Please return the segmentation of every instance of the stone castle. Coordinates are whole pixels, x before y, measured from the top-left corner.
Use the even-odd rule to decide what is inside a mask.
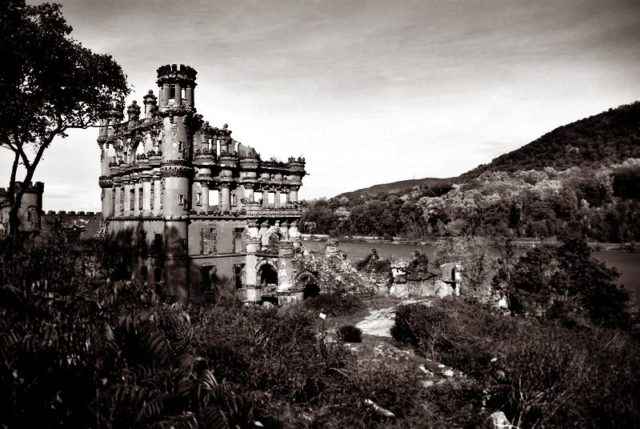
[[[294,253],[301,244],[297,223],[302,212],[298,204],[298,191],[305,173],[305,158],[289,158],[288,162],[265,160],[252,148],[234,140],[226,124],[220,128],[212,126],[196,113],[195,104],[196,70],[188,66],[165,65],[157,69],[158,97],[151,90],[143,98],[143,111],[135,101],[128,106],[126,121],[120,107],[106,113],[101,123],[98,141],[101,151],[102,215],[105,221],[107,235],[117,248],[127,275],[153,284],[170,294],[187,293],[191,298],[205,295],[224,285],[234,289],[247,301],[259,301],[268,296],[280,302],[297,299],[301,294],[292,262]]]
[[[28,233],[36,233],[40,231],[42,219],[42,206],[44,186],[43,182],[36,182],[35,185],[31,183],[28,184],[23,195],[18,213],[18,217],[20,224],[20,231]],[[24,185],[20,182],[15,182],[15,189],[0,188],[0,239],[9,234],[9,218],[10,206],[9,191],[15,193]]]

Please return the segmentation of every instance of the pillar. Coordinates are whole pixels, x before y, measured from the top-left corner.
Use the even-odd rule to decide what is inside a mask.
[[[131,196],[130,198],[131,192],[131,183],[127,181],[124,185],[124,196],[123,194],[124,202],[124,215],[127,216],[131,215],[132,208],[131,207]]]
[[[202,197],[201,199],[202,209],[204,213],[207,213],[209,209],[209,190],[208,183],[206,182],[201,182],[201,187]]]
[[[175,98],[174,105],[179,106],[181,105],[182,99],[181,90],[181,86],[179,82],[177,82],[174,84],[175,94]]]
[[[143,200],[142,215],[149,215],[151,212],[151,199],[152,177],[144,177],[142,183]]]
[[[290,188],[289,197],[289,202],[292,203],[297,203],[298,201],[298,187],[292,187]]]
[[[275,192],[274,202],[274,206],[276,207],[280,207],[281,205],[281,200],[280,202],[281,195],[281,191],[278,187]]]
[[[192,85],[188,85],[185,91],[186,103],[188,107],[193,107],[194,105],[194,89]]]
[[[161,96],[161,100],[160,105],[164,105],[165,107],[168,103],[169,95],[169,85],[168,83],[164,83],[162,87]]]
[[[154,198],[153,207],[153,216],[160,216],[162,213],[161,206],[162,202],[161,197],[162,199],[161,182],[161,175],[153,175],[153,200]]]
[[[230,193],[229,184],[224,183],[222,184],[221,185],[221,197],[222,201],[221,205],[222,205],[221,209],[224,210],[230,210]]]
[[[268,207],[269,203],[268,200],[268,196],[269,192],[267,189],[263,189],[263,199],[262,203],[263,207]]]
[[[103,218],[105,218],[113,215],[114,211],[113,207],[111,207],[113,195],[113,189],[110,187],[106,188],[103,188],[102,211]]]
[[[140,205],[139,204],[141,188],[139,183],[134,183],[133,187],[134,191],[133,205],[132,210],[132,214],[136,216],[140,215],[141,209]]]

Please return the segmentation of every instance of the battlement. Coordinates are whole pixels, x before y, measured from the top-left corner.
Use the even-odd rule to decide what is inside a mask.
[[[42,194],[44,191],[44,182],[36,182],[35,185],[31,182],[26,186],[25,193],[37,193]],[[8,194],[9,188],[2,187],[0,190],[0,195],[4,196]],[[16,181],[15,184],[15,190],[17,191],[18,188],[22,187],[22,182]]]
[[[53,216],[84,217],[93,217],[101,215],[101,212],[85,211],[67,211],[63,210],[57,211],[50,210],[46,212],[46,216]]]
[[[196,78],[197,73],[196,70],[189,66],[182,64],[178,67],[175,63],[171,65],[166,65],[160,66],[157,70],[158,85],[161,85],[166,82],[169,83],[177,81],[194,83]]]

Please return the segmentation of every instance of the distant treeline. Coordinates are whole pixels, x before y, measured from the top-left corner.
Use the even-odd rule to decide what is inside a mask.
[[[301,224],[303,232],[343,235],[401,236],[412,239],[463,235],[546,238],[579,235],[591,240],[606,242],[640,241],[640,158],[631,158],[621,163],[597,167],[573,167],[561,170],[550,167],[538,170],[488,171],[458,184],[441,183],[430,186],[416,186],[404,193],[391,193],[370,198],[365,193],[348,198],[344,196],[307,202]]]

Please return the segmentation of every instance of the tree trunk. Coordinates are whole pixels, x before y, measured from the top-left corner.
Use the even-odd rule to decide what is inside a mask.
[[[36,164],[32,164],[27,170],[27,172],[21,185],[16,190],[15,181],[15,177],[14,179],[9,193],[13,198],[9,214],[9,219],[10,233],[8,246],[6,246],[5,255],[5,259],[8,260],[12,258],[21,244],[19,211],[24,193],[26,188],[32,179],[35,171]],[[15,189],[15,195],[13,193]]]

